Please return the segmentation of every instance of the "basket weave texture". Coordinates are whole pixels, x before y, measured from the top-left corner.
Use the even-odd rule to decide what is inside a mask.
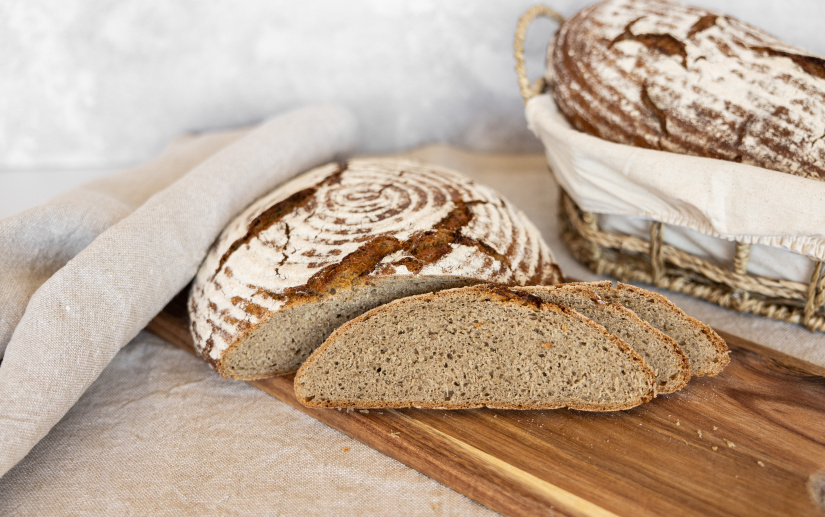
[[[562,237],[575,258],[595,273],[613,276],[624,282],[641,282],[700,298],[724,307],[805,326],[812,331],[825,331],[825,263],[816,259],[809,284],[755,275],[748,272],[751,244],[736,242],[735,258],[731,264],[719,264],[699,257],[666,243],[664,237],[668,226],[658,221],[651,222],[649,239],[607,231],[599,227],[598,214],[581,210],[569,196],[562,191],[560,205]],[[527,77],[524,59],[524,43],[529,24],[538,17],[546,17],[563,24],[564,18],[548,7],[540,5],[529,9],[520,19],[515,33],[514,50],[519,87],[525,102],[545,91],[546,87],[543,77],[531,84]]]

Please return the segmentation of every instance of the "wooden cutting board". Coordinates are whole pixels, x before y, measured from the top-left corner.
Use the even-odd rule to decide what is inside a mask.
[[[685,389],[628,411],[597,414],[567,410],[527,411],[481,409],[450,411],[412,409],[347,411],[305,408],[297,402],[292,389],[293,375],[249,383],[280,400],[498,512],[511,515],[721,515],[781,515],[786,516],[825,515],[825,459],[825,369],[721,332],[731,348],[731,362],[721,375],[713,378],[694,378]],[[180,299],[149,323],[148,330],[191,352],[193,347]]]

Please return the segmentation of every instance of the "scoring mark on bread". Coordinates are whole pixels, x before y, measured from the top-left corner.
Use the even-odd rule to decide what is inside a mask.
[[[297,192],[268,208],[252,220],[245,235],[234,241],[221,257],[217,268],[212,277],[214,279],[221,270],[229,258],[237,249],[246,244],[277,222],[306,204],[313,198],[319,187],[338,184],[343,173],[348,167],[348,163],[341,163],[336,171],[329,175],[316,185]],[[290,230],[287,225],[287,232]]]
[[[792,61],[808,74],[821,79],[825,79],[825,59],[817,57],[793,53],[779,50],[769,47],[764,46],[760,47],[749,47],[754,52],[766,54],[773,57],[783,57],[788,58]]]
[[[473,246],[492,258],[500,262],[506,267],[510,266],[508,259],[483,241],[462,235],[461,230],[471,222],[474,216],[470,207],[485,201],[466,201],[456,196],[452,201],[454,205],[453,209],[430,230],[416,232],[403,242],[395,237],[386,235],[374,237],[339,261],[324,268],[316,273],[302,286],[290,288],[285,293],[289,295],[317,295],[332,288],[345,287],[353,282],[357,278],[372,272],[387,256],[399,251],[404,251],[409,255],[395,262],[393,266],[404,266],[416,275],[427,265],[435,263],[453,250],[453,244],[458,245]]]
[[[708,14],[699,18],[696,23],[693,24],[688,31],[687,36],[688,38],[692,38],[696,35],[716,25],[717,20],[717,16],[713,14]]]
[[[641,89],[641,99],[644,105],[649,108],[653,115],[658,121],[661,131],[667,138],[669,134],[667,127],[667,120],[665,112],[654,103],[649,94],[646,83],[643,83]]]
[[[680,56],[682,67],[687,68],[687,53],[685,43],[679,40],[670,34],[655,34],[651,33],[633,34],[632,29],[633,25],[644,18],[644,16],[631,21],[625,28],[623,32],[610,43],[611,47],[619,42],[627,40],[635,41],[640,43],[649,49],[670,56]]]

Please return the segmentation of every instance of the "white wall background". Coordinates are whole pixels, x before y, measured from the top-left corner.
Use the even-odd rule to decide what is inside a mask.
[[[4,0],[0,5],[0,172],[53,171],[120,167],[145,160],[160,151],[168,140],[179,133],[247,124],[288,108],[316,101],[331,101],[350,106],[363,121],[363,150],[378,151],[402,149],[437,140],[485,150],[539,150],[538,144],[526,130],[513,68],[512,41],[516,20],[535,0],[456,1],[332,0],[301,1],[237,0],[56,0],[52,1]],[[825,0],[694,0],[701,4],[731,13],[820,54],[825,54]],[[540,73],[544,47],[555,27],[549,22],[540,22],[531,31],[528,50],[533,76]],[[590,0],[545,0],[566,15],[573,14]],[[0,176],[0,189],[9,188],[11,176]]]

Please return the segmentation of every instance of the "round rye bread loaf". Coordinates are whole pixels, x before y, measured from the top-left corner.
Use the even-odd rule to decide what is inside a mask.
[[[727,15],[667,0],[607,0],[587,7],[561,25],[548,50],[546,80],[561,111],[576,129],[613,142],[647,148],[732,161],[825,181],[825,59],[785,43],[763,31]]]
[[[454,172],[416,162],[382,159],[362,159],[343,164],[331,164],[309,171],[253,203],[228,225],[210,250],[195,279],[188,302],[192,334],[197,352],[211,363],[222,376],[251,380],[296,371],[307,357],[341,324],[375,307],[401,297],[479,283],[491,282],[508,285],[541,285],[561,282],[561,273],[540,234],[525,216],[497,193]]]

